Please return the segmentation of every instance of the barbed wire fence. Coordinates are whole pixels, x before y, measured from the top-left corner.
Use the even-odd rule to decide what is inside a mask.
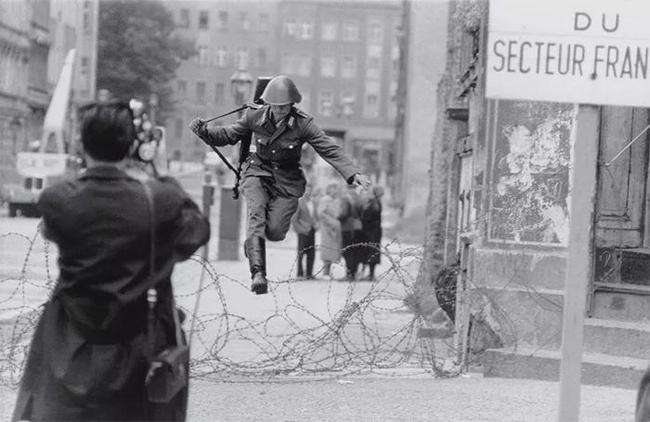
[[[176,288],[177,303],[187,316],[184,326],[187,331],[193,325],[192,340],[191,377],[209,380],[235,382],[272,381],[289,376],[299,379],[323,380],[376,371],[406,368],[438,377],[456,376],[459,370],[452,360],[455,353],[452,339],[421,338],[417,332],[427,324],[425,316],[408,304],[408,298],[414,294],[416,273],[422,258],[421,248],[398,248],[396,244],[390,243],[381,249],[383,263],[374,281],[348,282],[320,278],[317,282],[305,283],[292,278],[272,281],[268,299],[244,299],[251,296],[248,278],[241,280],[219,270],[220,262],[206,261],[196,254],[183,265],[185,270],[175,272],[173,279]],[[0,289],[5,297],[0,297],[0,384],[13,388],[17,387],[34,329],[42,309],[55,284],[55,247],[42,237],[39,228],[30,236],[17,232],[1,233]],[[242,300],[254,308],[256,300],[264,300],[263,309],[242,309]],[[201,290],[197,289],[198,271],[205,271],[206,280]],[[200,312],[193,316],[193,307],[198,295],[202,296]],[[317,307],[307,296],[311,295],[319,295]]]

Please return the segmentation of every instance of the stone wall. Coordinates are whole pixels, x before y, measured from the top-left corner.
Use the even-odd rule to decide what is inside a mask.
[[[485,49],[487,34],[487,4],[483,1],[451,1],[448,12],[446,68],[437,90],[436,123],[432,145],[427,206],[425,250],[419,280],[421,287],[430,290],[436,275],[442,267],[456,263],[463,248],[467,251],[460,263],[466,272],[459,287],[466,286],[466,297],[459,301],[457,315],[463,315],[463,308],[482,317],[499,336],[505,345],[523,344],[551,348],[559,346],[562,314],[562,299],[568,235],[570,188],[569,183],[572,143],[575,130],[576,109],[572,105],[489,100],[485,98]],[[459,229],[459,187],[462,179],[471,186],[463,204],[472,208],[465,217],[467,223]],[[457,331],[463,333],[462,321],[457,321]]]

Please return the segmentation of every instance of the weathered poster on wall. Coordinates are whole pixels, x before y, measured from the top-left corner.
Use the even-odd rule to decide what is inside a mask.
[[[497,101],[496,106],[494,125],[491,131],[493,154],[493,159],[490,178],[492,186],[489,203],[488,237],[490,241],[556,246],[566,246],[568,242],[569,226],[569,203],[570,199],[569,178],[572,143],[577,112],[576,107],[568,104],[510,101]]]
[[[497,99],[520,99],[542,101],[650,107],[650,10],[650,0],[496,0],[490,2],[488,43],[487,48],[487,77],[486,96]]]

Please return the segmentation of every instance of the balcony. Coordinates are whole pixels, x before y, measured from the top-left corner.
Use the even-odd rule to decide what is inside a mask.
[[[3,44],[17,48],[22,50],[26,50],[30,48],[28,35],[27,33],[6,24],[0,21],[0,40],[3,40]]]
[[[47,108],[49,101],[49,95],[47,91],[41,88],[33,86],[28,86],[28,102],[31,106],[38,107],[43,107]]]

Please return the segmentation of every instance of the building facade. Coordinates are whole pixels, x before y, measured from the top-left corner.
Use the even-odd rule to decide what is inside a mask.
[[[77,104],[82,104],[89,101],[95,100],[96,96],[97,62],[97,51],[99,8],[99,0],[77,0],[74,15],[76,38],[75,46],[77,51],[77,55],[73,88],[73,101]],[[64,9],[70,9],[70,2],[63,0]]]
[[[194,40],[199,55],[182,63],[173,82],[177,101],[177,114],[166,122],[171,158],[202,160],[206,150],[199,140],[186,128],[192,117],[218,115],[236,107],[230,81],[235,71],[244,70],[252,77],[286,74],[295,81],[304,99],[298,107],[315,116],[319,125],[329,134],[339,140],[365,170],[378,181],[386,183],[396,163],[394,137],[399,49],[398,37],[401,21],[401,4],[397,2],[374,1],[370,2],[283,0],[272,0],[263,2],[233,1],[189,1],[165,3],[175,18],[179,35]],[[319,171],[330,174],[324,163],[317,160]],[[224,123],[233,121],[225,117]]]
[[[29,114],[27,128],[29,141],[40,140],[43,122],[49,101],[50,87],[48,81],[48,57],[52,40],[50,20],[50,0],[29,0],[30,18],[30,49],[28,65],[28,96]]]
[[[17,180],[14,169],[16,153],[22,150],[29,137],[29,127],[31,120],[30,93],[29,89],[31,69],[29,65],[33,43],[32,30],[32,8],[30,3],[24,2],[1,2],[0,7],[0,185]]]
[[[396,99],[399,69],[401,22],[401,3],[388,1],[306,1],[289,0],[278,3],[281,19],[278,26],[280,72],[293,78],[303,95],[300,107],[315,116],[319,125],[330,135],[339,140],[347,151],[356,159],[359,166],[378,183],[390,184],[395,173],[396,153],[394,124],[397,113]],[[319,172],[330,172],[321,160],[317,160]]]
[[[72,48],[77,48],[77,72],[74,79],[74,99],[78,104],[95,98],[96,43],[97,35],[98,0],[71,1],[65,0],[30,0],[26,1],[0,2],[0,185],[19,181],[15,166],[16,153],[27,150],[30,142],[41,139],[43,123],[52,92],[56,83],[67,52]]]
[[[76,49],[75,70],[73,81],[73,102],[78,105],[95,99],[96,95],[97,51],[97,40],[99,9],[99,0],[51,0],[52,44],[50,50],[48,66],[48,80],[51,87],[56,86],[66,55],[70,49]]]
[[[403,22],[398,114],[396,124],[396,165],[393,201],[401,210],[409,225],[418,225],[412,229],[424,234],[424,218],[429,181],[428,175],[429,163],[424,157],[430,157],[432,146],[432,138],[437,120],[430,118],[437,114],[436,90],[445,70],[448,1],[417,1],[403,0]]]
[[[61,72],[65,58],[70,50],[74,48],[76,51],[74,73],[72,84],[72,107],[70,111],[67,131],[70,137],[78,136],[78,124],[75,107],[96,99],[97,56],[97,45],[99,21],[99,0],[51,0],[52,44],[50,50],[48,66],[48,79],[51,90],[55,87]],[[67,145],[72,145],[72,153],[80,153],[80,145],[74,141]]]
[[[237,71],[246,71],[254,81],[258,76],[274,75],[279,68],[275,28],[277,20],[278,2],[272,0],[263,2],[231,1],[173,1],[164,3],[174,17],[178,34],[183,37],[194,41],[198,54],[191,59],[183,62],[177,72],[177,77],[172,83],[177,103],[174,116],[166,120],[169,158],[193,161],[201,161],[206,151],[205,146],[186,126],[195,117],[208,117],[222,114],[239,106],[232,91],[231,78]],[[223,124],[233,121],[232,117],[223,119]]]
[[[584,324],[583,383],[635,388],[647,365],[650,311],[650,255],[647,251],[650,244],[648,196],[648,155],[650,139],[647,133],[613,164],[597,172],[598,165],[619,151],[648,124],[649,109],[607,106],[580,106],[572,104],[488,99],[485,95],[485,76],[488,14],[486,1],[450,2],[446,70],[438,90],[439,107],[433,145],[425,252],[421,282],[434,286],[441,271],[453,269],[456,275],[456,342],[460,358],[467,364],[467,349],[476,351],[475,329],[469,330],[471,318],[475,327],[488,325],[502,347],[488,351],[481,357],[486,376],[558,379],[566,275],[571,265],[568,247],[573,228],[570,216],[572,197],[580,190],[595,190],[595,202],[579,204],[593,213],[588,250],[592,266],[585,295],[588,310]],[[588,164],[574,165],[581,160],[573,150],[575,139],[584,136],[597,158]],[[594,172],[594,186],[572,186],[571,172]]]

